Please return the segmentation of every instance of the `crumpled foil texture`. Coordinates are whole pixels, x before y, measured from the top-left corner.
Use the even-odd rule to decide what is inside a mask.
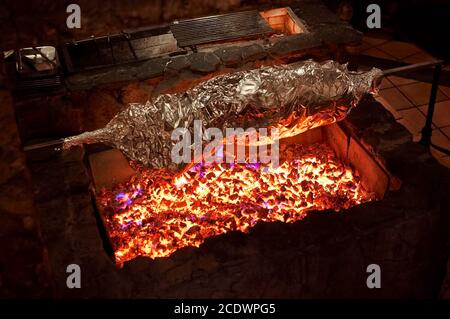
[[[163,94],[144,104],[132,103],[126,109],[119,113],[103,128],[64,139],[63,146],[66,149],[76,145],[95,143],[104,143],[119,149],[130,159],[146,166],[156,168],[173,166],[171,159],[171,149],[175,142],[170,139],[173,129],[183,127],[192,131],[194,120],[202,120],[203,128],[216,127],[225,131],[226,127],[240,128],[278,127],[280,138],[292,136],[312,128],[333,123],[344,119],[351,109],[355,107],[364,94],[372,92],[377,88],[375,84],[382,75],[382,71],[375,68],[366,72],[356,72],[348,71],[347,67],[334,61],[320,63],[308,60],[287,65],[269,66],[251,70],[240,71],[214,77],[184,92],[172,94]]]

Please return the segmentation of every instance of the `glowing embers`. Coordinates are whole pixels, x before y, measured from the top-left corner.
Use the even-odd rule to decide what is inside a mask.
[[[363,189],[356,174],[338,160],[331,149],[324,144],[314,144],[306,146],[298,145],[281,146],[280,151],[282,155],[279,167],[275,169],[258,164],[214,164],[207,166],[198,164],[173,179],[173,173],[164,169],[154,170],[142,170],[129,182],[123,185],[119,185],[112,191],[102,190],[98,198],[115,252],[116,261],[120,264],[141,255],[153,258],[167,256],[180,248],[187,246],[199,246],[205,238],[236,230],[246,232],[259,221],[275,221],[292,222],[302,219],[308,211],[331,209],[339,211],[375,198]]]

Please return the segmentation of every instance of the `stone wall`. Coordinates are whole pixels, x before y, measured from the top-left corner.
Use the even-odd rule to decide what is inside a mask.
[[[12,99],[7,88],[3,65],[0,60],[0,125],[1,129],[0,140],[0,298],[31,297],[48,297],[51,292],[48,269],[47,252],[44,248],[41,238],[39,218],[35,209],[33,198],[33,190],[24,154],[21,149],[21,144],[15,120]]]

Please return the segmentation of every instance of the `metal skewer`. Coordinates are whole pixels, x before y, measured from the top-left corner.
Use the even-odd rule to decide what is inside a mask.
[[[386,76],[392,75],[405,72],[406,71],[418,70],[426,68],[434,67],[435,66],[441,65],[445,62],[443,60],[439,60],[435,59],[430,61],[414,64],[399,67],[388,69],[383,71],[383,75]]]
[[[60,150],[61,147],[63,143],[63,139],[59,139],[57,140],[53,140],[45,142],[29,145],[25,146],[23,149],[25,152],[34,150],[48,147],[55,146],[54,150]],[[59,147],[55,147],[58,145],[59,145]]]

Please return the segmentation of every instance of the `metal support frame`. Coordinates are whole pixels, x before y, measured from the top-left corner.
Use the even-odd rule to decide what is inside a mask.
[[[130,33],[126,32],[127,31],[122,31],[122,33],[125,39],[132,54],[135,60],[137,61],[139,60],[135,50],[131,42],[131,37]]]
[[[442,69],[442,65],[444,64],[444,60],[432,60],[432,61],[421,63],[390,69],[383,72],[384,76],[395,74],[407,71],[411,71],[425,68],[434,67],[434,70],[432,84],[430,95],[425,125],[421,131],[421,138],[419,142],[421,144],[428,147],[432,147],[439,151],[444,153],[450,156],[450,150],[444,148],[438,145],[433,144],[431,140],[432,134],[432,122],[434,113],[437,94],[439,85],[439,81]]]

